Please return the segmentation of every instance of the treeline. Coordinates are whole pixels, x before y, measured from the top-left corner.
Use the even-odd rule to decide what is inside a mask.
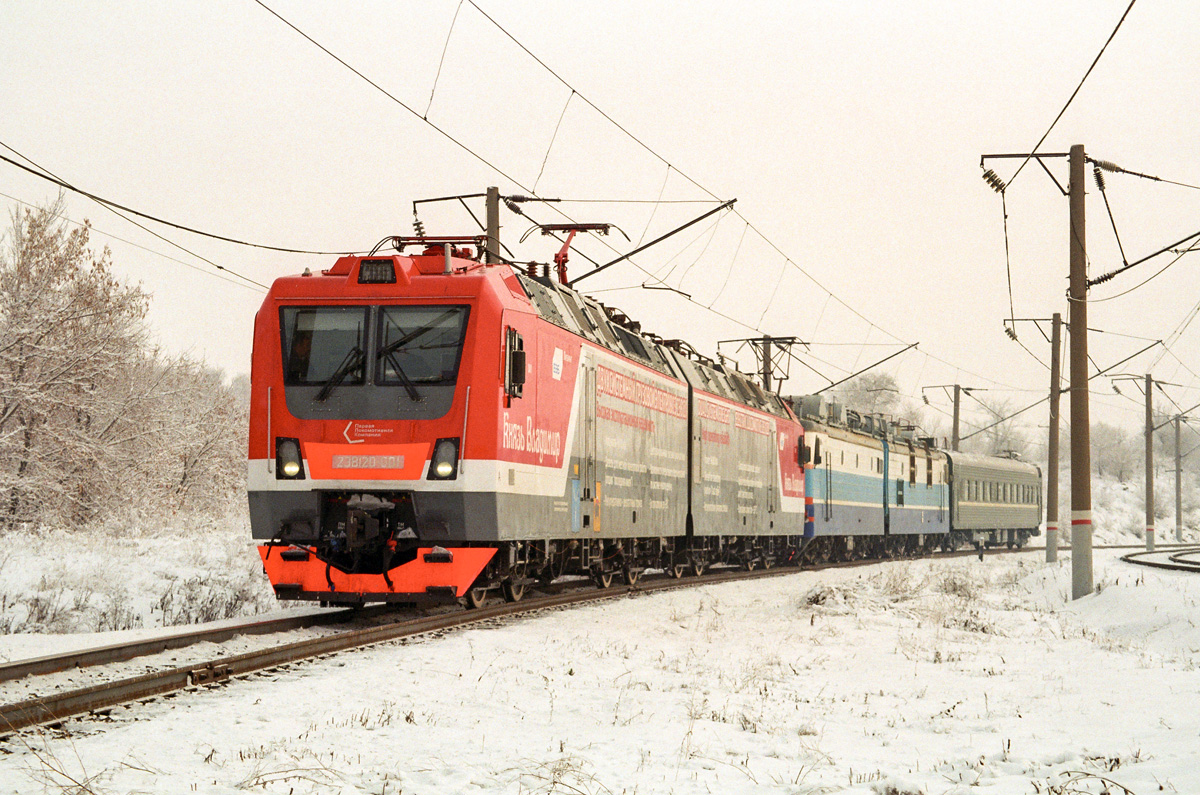
[[[89,225],[71,229],[62,216],[62,198],[51,207],[13,212],[0,252],[0,530],[45,526],[80,527],[108,517],[152,516],[182,511],[221,509],[239,493],[244,469],[248,380],[243,377],[228,385],[222,373],[184,356],[166,356],[151,344],[145,319],[150,297],[140,286],[125,284],[112,274],[109,250],[97,254],[89,246]]]

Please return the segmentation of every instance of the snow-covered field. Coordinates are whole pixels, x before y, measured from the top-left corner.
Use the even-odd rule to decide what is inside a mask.
[[[633,598],[351,653],[116,713],[114,722],[74,722],[69,737],[55,732],[8,740],[0,757],[0,792],[71,792],[79,781],[95,792],[437,793],[475,791],[594,793],[710,792],[859,793],[1100,793],[1109,779],[1135,793],[1200,791],[1200,672],[1200,577],[1132,568],[1108,552],[1096,552],[1098,593],[1069,604],[1070,562],[1046,565],[1043,551],[991,558],[891,563],[853,570],[795,573],[765,581],[719,585]]]
[[[103,632],[197,623],[272,610],[277,604],[251,540],[244,508],[240,505],[227,516],[212,518],[176,517],[168,523],[152,526],[115,522],[110,526],[86,530],[50,530],[30,535],[11,532],[0,536],[0,660],[11,658],[15,650],[38,643],[38,636],[48,634]]]

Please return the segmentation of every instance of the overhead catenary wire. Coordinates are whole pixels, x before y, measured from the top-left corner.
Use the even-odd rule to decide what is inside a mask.
[[[429,101],[422,118],[427,120],[429,112],[432,106],[448,50],[449,45],[453,32],[456,23],[463,4],[464,0],[459,0],[450,24],[431,89]]]
[[[86,226],[93,232],[120,242],[145,252],[171,261],[209,277],[215,278],[241,288],[261,292],[262,288],[207,270],[196,265],[139,244],[91,225],[76,221],[62,213],[61,218],[74,226],[82,228]],[[30,209],[39,209],[38,205],[23,200],[9,194],[0,192],[0,196]]]
[[[1137,0],[1131,0],[1129,4],[1111,33],[1063,107],[1056,116],[1049,127],[1022,162],[1012,177],[1007,181],[1010,186],[1047,138],[1066,112],[1103,55],[1109,45],[1113,40],[1135,4]]]
[[[650,154],[704,193],[717,200],[717,194],[677,168],[674,164],[626,128],[593,102],[534,53],[481,7],[475,0],[467,0],[482,16],[545,70],[606,120]],[[761,239],[784,257],[790,265],[805,276],[824,292],[871,327],[875,328],[901,344],[907,344],[904,339],[883,329],[826,287],[810,273],[792,259],[739,211],[735,208],[734,213]],[[936,360],[953,367],[947,362],[933,355]],[[987,380],[993,380],[982,376],[978,376]]]
[[[429,126],[444,138],[515,185],[528,192],[533,192],[519,180],[473,150],[446,130],[424,118],[419,113],[354,67],[260,0],[254,0],[257,4],[285,25],[396,104]],[[468,0],[473,7],[524,52],[601,116],[633,141],[667,166],[669,171],[674,170],[684,179],[715,200],[719,200],[716,194],[676,167],[668,160],[618,122],[552,69],[481,8],[475,0]],[[831,291],[803,267],[794,261],[740,212],[734,211],[758,237],[785,257],[788,263],[834,300],[865,323],[901,344],[906,344],[903,339],[879,326],[846,301]],[[686,300],[744,328],[762,332],[754,326],[684,296]],[[969,372],[926,351],[920,351],[928,357],[954,369]],[[993,378],[970,372],[973,376],[992,383],[1003,384]],[[631,265],[650,276],[645,268],[630,260]],[[611,245],[600,238],[599,243],[615,251]]]
[[[32,168],[1,154],[0,159],[39,178],[90,199],[111,209],[119,210],[168,227],[205,237],[243,246],[257,248],[279,252],[312,255],[338,255],[351,253],[347,250],[335,251],[305,250],[271,245],[241,240],[191,227],[140,211],[77,187],[56,176],[43,166]],[[35,162],[0,140],[0,146],[30,163]]]
[[[141,214],[76,188],[2,142],[1,146],[32,164],[35,168],[31,168],[2,155],[0,159],[9,163],[25,171],[60,187],[91,199],[123,219],[164,242],[208,264],[217,269],[260,288],[267,289],[267,286],[249,277],[245,276],[217,263],[150,229],[143,224],[123,214],[123,211],[135,215]]]

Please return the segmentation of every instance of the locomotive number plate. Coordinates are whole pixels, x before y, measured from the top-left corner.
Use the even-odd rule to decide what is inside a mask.
[[[401,455],[332,455],[331,466],[335,469],[403,469],[405,465],[405,458]]]

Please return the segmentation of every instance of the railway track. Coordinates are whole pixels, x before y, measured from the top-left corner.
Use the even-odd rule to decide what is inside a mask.
[[[240,676],[312,658],[437,631],[468,626],[539,611],[657,591],[844,567],[875,565],[881,560],[869,559],[800,567],[788,566],[748,572],[731,569],[717,569],[704,576],[676,579],[665,574],[643,578],[634,586],[618,585],[597,591],[587,581],[559,586],[562,591],[511,603],[500,603],[469,611],[456,611],[391,621],[251,651],[161,669],[136,676],[113,679],[85,687],[59,691],[0,706],[0,736],[35,725],[56,725],[68,718],[91,713],[100,714],[111,707],[192,688],[216,686]],[[11,663],[0,666],[0,681],[114,662],[206,640],[227,639],[237,634],[279,632],[300,627],[349,621],[355,611],[345,610],[320,615],[263,621],[157,639]],[[972,557],[978,554],[975,549],[941,553],[935,557]],[[986,554],[1011,554],[1030,550],[989,549]],[[375,611],[382,616],[385,608]]]
[[[1200,573],[1200,547],[1194,546],[1178,547],[1149,551],[1137,552],[1122,556],[1122,560],[1133,564],[1162,569],[1195,573]]]
[[[203,642],[219,643],[239,636],[272,634],[297,629],[341,624],[362,616],[365,611],[354,611],[347,608],[269,619],[251,619],[239,621],[222,622],[222,626],[199,629],[185,629],[143,640],[119,644],[113,644],[65,653],[0,663],[0,684],[30,676],[35,676],[126,661],[171,650],[180,649]]]

